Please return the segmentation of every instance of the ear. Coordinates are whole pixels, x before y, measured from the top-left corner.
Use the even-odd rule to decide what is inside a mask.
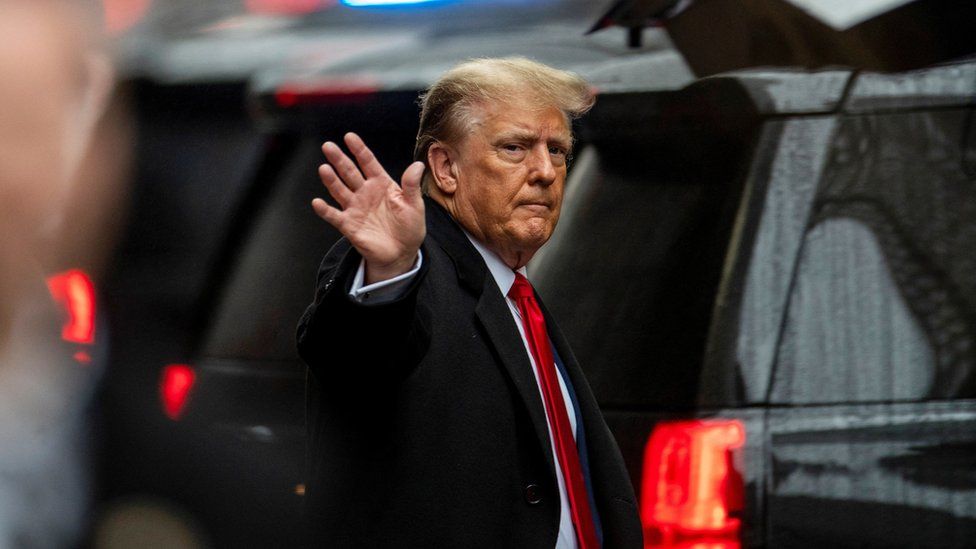
[[[449,196],[454,194],[457,188],[458,181],[456,164],[454,162],[454,151],[444,144],[440,142],[435,142],[428,148],[427,158],[433,180],[438,190],[443,194]]]

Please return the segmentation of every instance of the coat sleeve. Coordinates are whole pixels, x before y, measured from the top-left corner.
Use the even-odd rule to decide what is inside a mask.
[[[405,292],[398,299],[380,304],[363,304],[348,296],[361,256],[343,237],[326,255],[319,269],[314,298],[298,323],[297,346],[300,356],[320,383],[338,379],[346,383],[375,383],[381,380],[395,382],[409,374],[426,352],[430,340],[428,309],[418,302],[418,296],[425,281],[429,262],[425,260]]]

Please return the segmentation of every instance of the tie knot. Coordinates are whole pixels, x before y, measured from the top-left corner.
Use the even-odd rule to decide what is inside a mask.
[[[518,300],[519,299],[534,298],[532,287],[528,280],[521,273],[515,272],[515,280],[507,294],[510,298]]]

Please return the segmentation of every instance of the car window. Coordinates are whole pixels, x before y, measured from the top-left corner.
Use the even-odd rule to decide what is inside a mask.
[[[115,313],[114,329],[126,343],[125,348],[140,348],[136,341],[152,346],[150,325],[178,327],[193,321],[199,301],[207,292],[210,273],[218,259],[220,247],[231,218],[245,195],[260,157],[264,139],[237,107],[240,101],[224,100],[224,95],[215,91],[210,99],[215,105],[195,99],[174,88],[142,85],[137,95],[136,118],[138,133],[135,169],[125,241],[120,244],[110,277],[108,297]],[[179,349],[169,349],[169,353],[178,354]]]
[[[883,252],[871,228],[851,218],[824,221],[807,233],[779,352],[773,400],[779,402],[836,402],[920,399],[932,388],[936,355],[889,272]]]
[[[971,397],[976,395],[976,373],[972,334],[976,332],[976,281],[970,276],[976,267],[971,251],[976,248],[976,193],[965,171],[959,136],[964,135],[970,110],[938,111],[847,117],[839,124],[804,239],[776,361],[772,399],[775,403],[852,402]]]

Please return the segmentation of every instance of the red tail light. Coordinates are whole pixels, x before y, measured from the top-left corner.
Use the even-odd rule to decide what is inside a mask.
[[[164,411],[168,417],[174,421],[180,419],[185,409],[190,392],[195,382],[195,373],[192,367],[184,364],[169,364],[163,370],[160,386],[161,397]]]
[[[744,490],[743,479],[733,463],[733,451],[745,443],[745,429],[741,421],[734,420],[694,420],[657,423],[645,449],[641,497],[641,518],[645,534],[645,546],[649,548],[679,547],[686,548],[736,549],[740,546],[741,514]]]
[[[350,78],[348,79],[331,79],[324,82],[314,83],[316,82],[284,84],[275,91],[275,100],[278,106],[286,108],[293,107],[297,105],[318,105],[357,104],[366,102],[378,92],[378,86],[373,80],[365,78]]]
[[[94,341],[95,319],[95,292],[93,283],[83,271],[77,270],[71,270],[49,277],[47,281],[49,291],[57,302],[61,304],[68,313],[68,317],[62,329],[62,338],[69,342],[91,345]]]

